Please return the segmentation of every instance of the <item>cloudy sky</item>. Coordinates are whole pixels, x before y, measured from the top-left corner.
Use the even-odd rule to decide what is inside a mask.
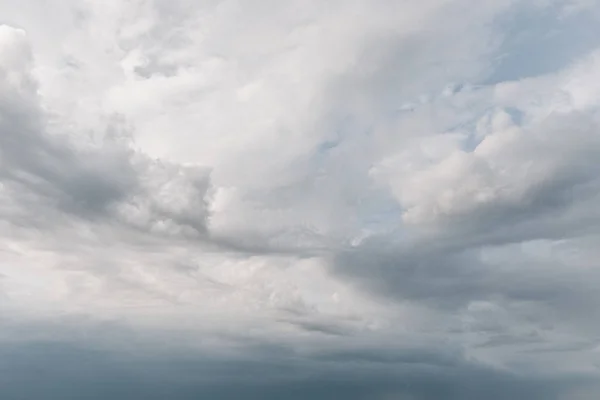
[[[595,0],[107,0],[0,0],[0,390],[3,399],[152,400],[156,399],[383,400],[494,399],[594,400],[600,398],[600,33],[600,4]]]

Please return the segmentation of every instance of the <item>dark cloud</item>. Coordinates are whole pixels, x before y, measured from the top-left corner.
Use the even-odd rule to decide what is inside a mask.
[[[58,202],[58,206],[65,211],[78,213],[83,216],[92,216],[106,214],[110,205],[125,198],[137,185],[136,172],[131,165],[126,151],[78,151],[67,144],[64,138],[51,136],[41,132],[38,125],[29,126],[30,121],[39,118],[38,114],[14,120],[10,118],[3,118],[0,128],[0,155],[2,159],[1,173],[4,181],[35,193],[50,202]]]
[[[562,394],[587,383],[567,378],[557,381],[541,378],[519,377],[456,359],[450,365],[433,354],[428,355],[412,350],[411,354],[391,356],[383,350],[353,351],[313,359],[305,356],[281,358],[276,354],[262,354],[255,359],[232,357],[214,357],[201,352],[180,356],[158,357],[151,352],[137,353],[136,344],[120,343],[129,349],[121,353],[90,348],[90,343],[81,342],[77,344],[58,342],[43,342],[0,346],[0,368],[2,375],[0,385],[4,398],[11,400],[43,397],[49,393],[64,399],[159,399],[167,397],[182,399],[215,398],[230,399],[303,399],[308,397],[316,399],[342,398],[351,400],[374,399],[397,399],[432,400],[442,398],[456,400],[482,397],[497,400],[523,398],[561,399]]]
[[[540,126],[525,133],[522,140],[516,141],[506,156],[511,160],[511,164],[522,164],[527,170],[521,175],[513,175],[510,180],[527,188],[517,200],[508,202],[501,198],[448,216],[442,214],[433,226],[422,234],[406,234],[403,241],[392,241],[385,236],[371,238],[353,249],[341,252],[335,257],[332,269],[339,275],[353,278],[374,294],[390,296],[401,299],[423,301],[441,308],[457,308],[479,299],[505,298],[516,301],[531,301],[548,304],[564,312],[579,311],[580,307],[599,302],[587,281],[596,272],[588,270],[575,270],[567,264],[556,261],[538,269],[539,261],[522,253],[518,244],[535,241],[594,240],[600,232],[598,228],[599,216],[595,204],[600,196],[600,175],[596,161],[600,155],[600,143],[597,139],[600,126],[586,114],[550,116]],[[501,260],[486,260],[485,252],[506,253]],[[540,180],[536,175],[540,171],[544,174]]]
[[[144,230],[161,231],[180,234],[182,230],[204,235],[206,230],[206,206],[204,198],[209,188],[209,171],[203,168],[187,167],[152,159],[134,150],[120,124],[119,117],[108,120],[103,132],[96,132],[101,140],[86,139],[75,135],[66,128],[52,123],[52,117],[41,108],[36,84],[31,71],[31,54],[19,31],[4,27],[3,32],[11,42],[9,50],[16,53],[12,64],[1,66],[0,84],[8,88],[0,100],[0,183],[11,192],[10,200],[15,207],[26,206],[30,215],[37,214],[31,208],[51,208],[86,219],[112,219]],[[15,212],[3,216],[8,219],[16,218]],[[20,84],[15,84],[10,74],[17,76]]]

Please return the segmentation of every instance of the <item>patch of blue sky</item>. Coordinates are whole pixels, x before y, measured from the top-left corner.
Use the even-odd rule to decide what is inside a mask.
[[[553,73],[563,69],[580,57],[584,56],[598,47],[598,39],[600,35],[600,21],[595,13],[583,12],[564,13],[564,8],[559,7],[558,3],[554,6],[542,8],[529,4],[519,6],[498,21],[500,31],[506,33],[492,63],[491,72],[483,83],[488,84],[521,79]]]

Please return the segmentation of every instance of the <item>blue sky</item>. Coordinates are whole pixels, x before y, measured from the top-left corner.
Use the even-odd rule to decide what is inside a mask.
[[[516,399],[586,400],[598,398],[600,365],[599,227],[600,169],[600,6],[593,0],[499,0],[245,1],[66,1],[53,5],[38,0],[0,1],[0,323],[0,390],[3,399],[61,398],[66,399],[346,399],[351,400]]]

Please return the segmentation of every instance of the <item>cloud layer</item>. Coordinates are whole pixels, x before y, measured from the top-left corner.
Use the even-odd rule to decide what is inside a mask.
[[[585,400],[598,397],[599,351],[600,163],[600,9],[592,0],[411,1],[192,1],[64,2],[54,8],[36,0],[0,2],[0,320],[0,388],[9,400],[51,395],[62,398],[287,398],[408,399],[531,398]]]

